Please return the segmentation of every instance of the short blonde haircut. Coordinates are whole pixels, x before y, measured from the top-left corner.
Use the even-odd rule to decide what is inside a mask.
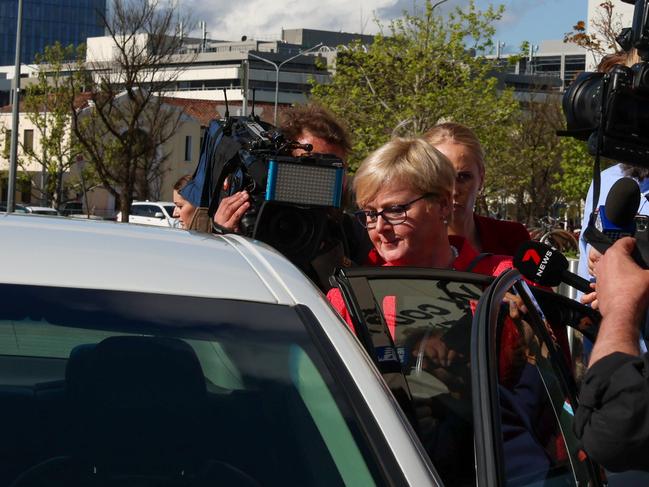
[[[455,171],[449,160],[441,153],[423,139],[411,138],[394,138],[372,153],[362,162],[354,177],[354,188],[358,206],[361,208],[374,199],[380,190],[392,183],[400,183],[412,188],[416,192],[423,194],[432,193],[449,200],[453,193],[455,178]]]
[[[432,145],[435,146],[447,143],[451,143],[464,146],[469,152],[472,160],[477,163],[480,172],[484,177],[485,171],[485,153],[475,133],[469,128],[458,123],[447,122],[438,124],[433,127],[424,134],[423,138]]]

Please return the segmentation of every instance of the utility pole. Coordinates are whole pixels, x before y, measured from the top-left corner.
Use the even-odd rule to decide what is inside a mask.
[[[22,12],[23,0],[18,0],[16,39],[15,64],[14,76],[12,84],[13,99],[12,102],[12,125],[10,155],[7,203],[7,212],[11,213],[15,211],[15,191],[17,167],[17,153],[19,122],[19,104],[21,71],[21,40]]]
[[[246,58],[242,62],[241,70],[242,80],[242,116],[247,116],[248,108],[248,98],[249,84],[248,80],[249,76],[249,62]]]
[[[281,62],[279,65],[274,62],[252,53],[248,53],[249,56],[267,63],[273,65],[276,71],[275,90],[274,106],[273,125],[277,125],[278,96],[279,86],[279,74],[282,67],[287,63],[297,58],[322,46],[322,43],[318,43],[318,44],[308,49],[301,51],[297,54]]]

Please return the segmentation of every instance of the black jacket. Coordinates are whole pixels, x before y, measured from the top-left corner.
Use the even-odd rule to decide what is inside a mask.
[[[579,396],[580,402],[575,419],[575,434],[582,440],[584,448],[591,458],[611,471],[636,470],[649,470],[649,354],[638,357],[618,352],[602,358],[589,369],[582,384]]]

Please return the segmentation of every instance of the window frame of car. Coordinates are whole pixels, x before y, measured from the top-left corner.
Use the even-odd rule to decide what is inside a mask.
[[[379,371],[386,379],[397,400],[404,408],[404,413],[410,419],[413,414],[411,406],[412,396],[405,376],[398,380],[396,371],[382,363],[377,353],[377,348],[392,345],[395,356],[397,352],[379,304],[374,298],[370,283],[372,279],[418,280],[425,279],[460,281],[484,287],[473,317],[471,331],[471,350],[472,396],[474,424],[481,425],[474,428],[477,486],[505,485],[502,445],[502,436],[498,414],[495,372],[497,368],[494,316],[506,292],[515,282],[527,306],[535,309],[535,327],[542,330],[542,339],[546,342],[552,341],[541,325],[542,321],[536,310],[536,294],[543,298],[545,307],[558,304],[578,316],[582,313],[597,319],[599,314],[570,299],[540,288],[528,289],[518,271],[509,271],[499,278],[477,274],[444,269],[407,268],[399,267],[360,267],[356,268],[337,269],[331,281],[340,291],[352,320],[357,336]],[[573,404],[577,407],[576,388],[571,372],[563,362],[559,361],[562,365],[560,376],[563,388]],[[591,479],[599,479],[596,466],[588,460]],[[597,327],[585,331],[594,340]],[[567,320],[564,324],[578,329],[578,325]],[[560,353],[550,346],[556,359]],[[376,322],[377,313],[380,319]],[[601,485],[595,481],[594,485]]]

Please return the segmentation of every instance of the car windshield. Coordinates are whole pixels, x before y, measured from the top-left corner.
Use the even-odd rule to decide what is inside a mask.
[[[380,485],[380,469],[358,421],[358,405],[352,407],[349,398],[330,372],[331,360],[313,340],[314,317],[305,308],[239,301],[140,293],[0,284],[0,380],[0,426],[3,432],[0,444],[0,485],[89,485],[95,476],[101,485],[182,485],[261,485]]]
[[[173,215],[175,207],[174,205],[170,205],[164,207],[170,217],[173,217]]]

